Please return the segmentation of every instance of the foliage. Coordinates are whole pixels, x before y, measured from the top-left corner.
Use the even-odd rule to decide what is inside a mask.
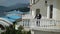
[[[25,31],[23,26],[19,26],[17,31],[14,27],[14,25],[10,25],[12,26],[6,27],[6,31],[0,34],[31,34],[31,31]]]
[[[6,31],[2,33],[5,34],[14,34],[15,33],[15,29],[14,29],[13,25],[12,25],[8,27],[7,25],[6,30]]]

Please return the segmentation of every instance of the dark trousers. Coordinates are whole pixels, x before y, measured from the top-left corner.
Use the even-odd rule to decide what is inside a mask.
[[[38,26],[40,26],[40,19],[37,19],[36,24]]]

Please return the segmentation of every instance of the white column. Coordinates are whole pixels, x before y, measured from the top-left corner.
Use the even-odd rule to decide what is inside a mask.
[[[56,14],[57,10],[57,0],[52,0],[54,1],[53,4],[53,19],[56,19],[56,15],[58,14]]]
[[[33,3],[33,0],[30,0],[30,5],[34,4]]]
[[[32,10],[32,15],[34,19],[35,16],[35,11]]]
[[[32,5],[34,2],[34,0],[32,0]]]
[[[47,8],[47,18],[51,17],[50,16],[50,5],[48,5]]]

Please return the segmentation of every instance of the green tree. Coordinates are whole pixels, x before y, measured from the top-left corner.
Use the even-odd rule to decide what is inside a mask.
[[[18,30],[15,29],[15,27],[16,23],[13,23],[15,24],[8,26],[10,27],[6,27],[6,31],[0,34],[31,34],[31,31],[25,31],[23,26],[20,25],[18,28]]]

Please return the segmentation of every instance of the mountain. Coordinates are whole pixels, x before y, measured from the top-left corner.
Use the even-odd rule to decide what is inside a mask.
[[[5,16],[6,15],[5,12],[10,12],[8,11],[13,10],[19,8],[28,7],[30,5],[28,4],[18,4],[20,3],[7,7],[3,6],[0,6],[0,16]]]
[[[0,6],[0,12],[3,10],[5,10],[9,7],[1,6]]]
[[[7,8],[4,6],[0,6],[0,10],[1,9]]]
[[[28,4],[22,4],[18,3],[16,4],[15,4],[11,6],[7,7],[3,6],[0,6],[0,12],[3,11],[8,11],[19,8],[28,7],[29,6],[29,2]]]
[[[17,4],[13,5],[9,7],[11,9],[9,10],[14,9],[21,8],[28,7],[30,5],[28,4]]]
[[[5,14],[4,11],[8,8],[4,6],[0,6],[0,16],[5,16]]]

